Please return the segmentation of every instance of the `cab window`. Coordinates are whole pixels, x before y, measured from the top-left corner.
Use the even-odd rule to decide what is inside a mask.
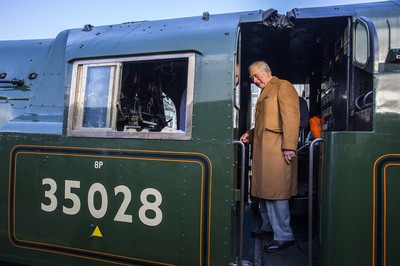
[[[191,126],[194,79],[194,54],[181,54],[157,56],[136,57],[100,60],[88,60],[75,62],[73,67],[67,135],[85,137],[107,137],[165,139],[177,139],[186,140],[191,138]]]
[[[366,66],[368,62],[369,58],[369,43],[368,28],[366,24],[360,20],[357,20],[354,26],[354,43],[353,60],[355,64],[356,65],[362,68]]]

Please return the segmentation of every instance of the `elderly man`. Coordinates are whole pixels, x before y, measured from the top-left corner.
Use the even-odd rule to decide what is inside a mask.
[[[255,127],[244,133],[240,139],[244,143],[253,142],[253,161],[251,195],[260,199],[260,213],[263,221],[261,229],[256,232],[260,234],[273,234],[273,240],[263,248],[268,252],[275,252],[294,244],[294,237],[290,222],[289,198],[297,193],[297,163],[296,152],[298,140],[300,120],[299,101],[298,94],[291,83],[273,76],[267,63],[263,61],[257,61],[250,65],[249,72],[252,82],[262,90],[256,104]]]

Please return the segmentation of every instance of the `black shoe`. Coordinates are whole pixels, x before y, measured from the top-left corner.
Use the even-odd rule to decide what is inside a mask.
[[[265,246],[264,245],[264,250],[267,252],[275,252],[280,251],[290,246],[294,245],[294,240],[288,241],[273,240],[270,242]]]
[[[256,238],[263,238],[268,236],[272,236],[273,234],[273,232],[265,231],[260,229],[256,229],[251,232],[251,237]]]

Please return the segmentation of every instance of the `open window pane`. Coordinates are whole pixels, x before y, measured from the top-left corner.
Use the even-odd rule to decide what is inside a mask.
[[[120,106],[118,114],[118,120],[117,131],[143,132],[156,132],[178,130],[185,131],[184,125],[186,104],[187,70],[188,61],[186,57],[178,59],[154,60],[149,61],[129,62],[124,63],[123,68],[120,101]],[[177,126],[176,120],[180,120],[180,127]],[[177,108],[183,112],[176,113]]]

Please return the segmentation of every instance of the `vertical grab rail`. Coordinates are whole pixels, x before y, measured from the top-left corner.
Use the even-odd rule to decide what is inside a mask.
[[[242,147],[241,148],[241,177],[240,198],[240,223],[239,246],[239,252],[238,261],[239,265],[242,265],[243,241],[244,220],[244,200],[245,174],[245,144],[240,141],[233,141],[233,144],[237,144]]]
[[[310,145],[309,156],[309,188],[308,215],[308,256],[309,266],[312,266],[312,216],[313,196],[313,164],[314,164],[313,160],[314,148],[314,144],[318,142],[324,142],[324,139],[320,138],[316,138],[318,139],[313,140]]]

